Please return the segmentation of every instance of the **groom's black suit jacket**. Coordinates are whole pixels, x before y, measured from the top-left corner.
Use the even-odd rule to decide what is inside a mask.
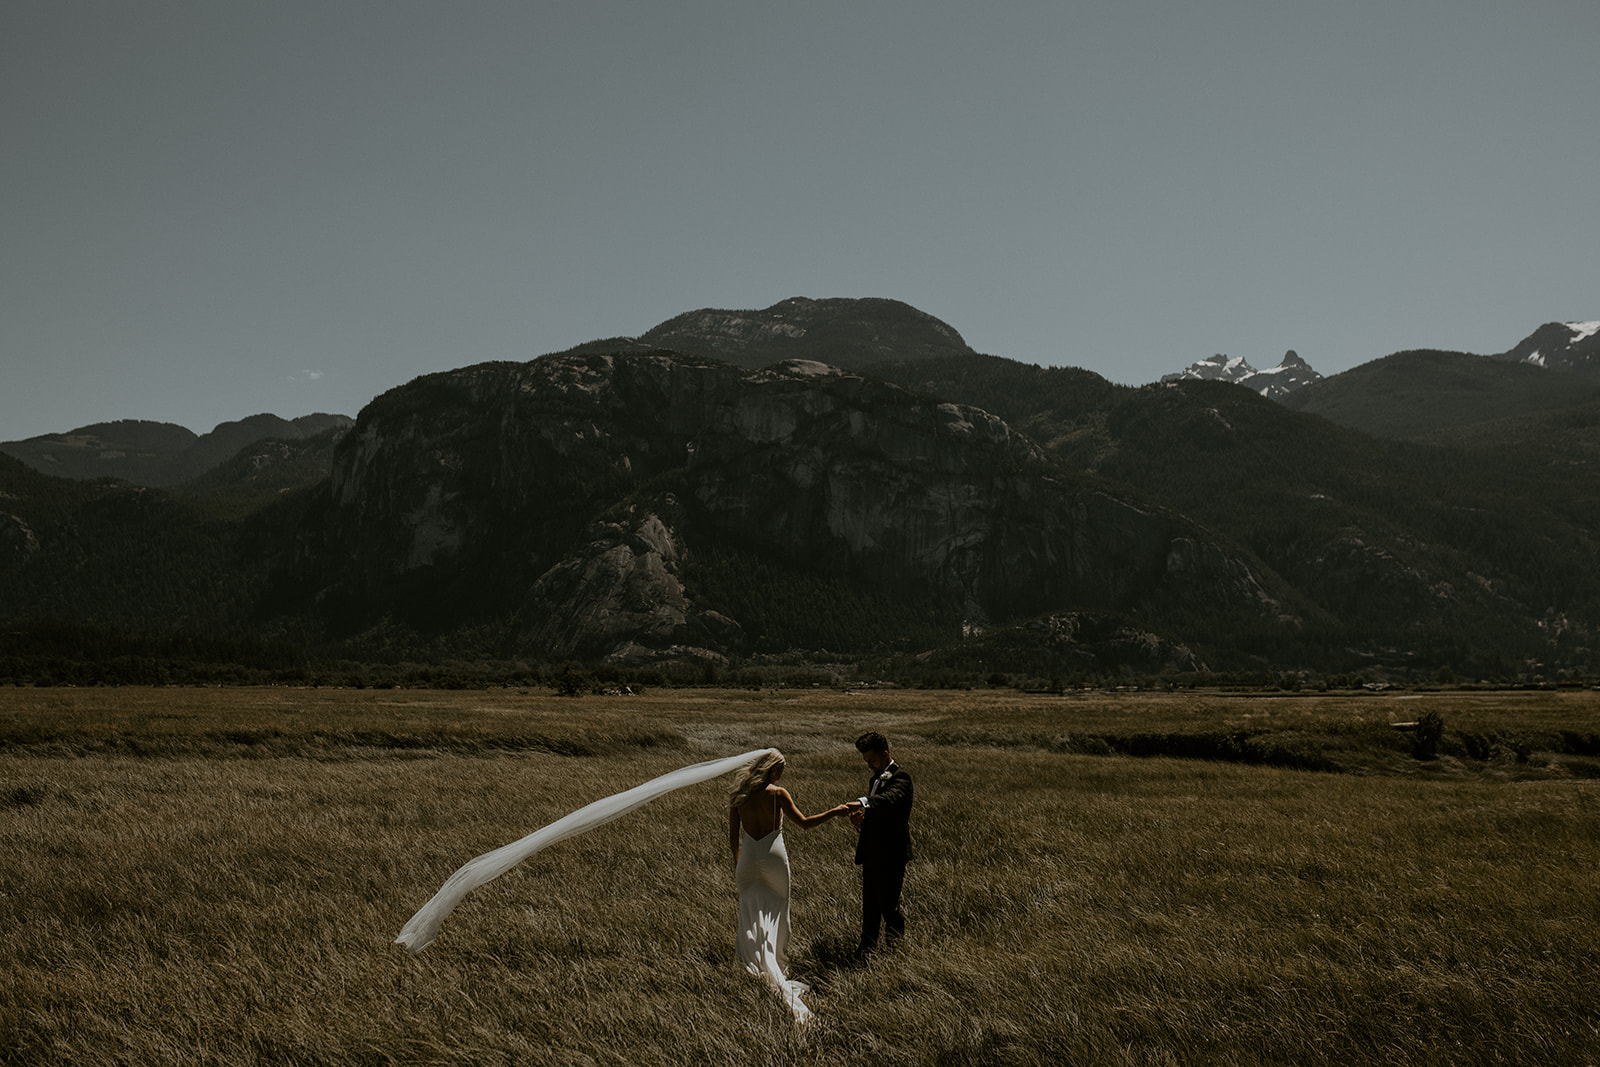
[[[859,837],[854,859],[856,864],[893,863],[903,865],[911,860],[912,852],[909,829],[909,818],[913,800],[913,785],[909,774],[894,763],[886,770],[887,778],[876,774],[869,781],[869,792],[873,781],[878,781],[878,792],[871,797],[864,820],[859,827]]]

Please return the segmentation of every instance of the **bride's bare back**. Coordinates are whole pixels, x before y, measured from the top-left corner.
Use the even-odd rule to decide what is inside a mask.
[[[758,840],[781,828],[786,804],[788,809],[794,809],[794,803],[785,789],[769,784],[765,789],[750,796],[735,810],[743,830],[752,838]]]
[[[808,829],[838,815],[847,814],[852,804],[842,804],[810,816],[803,814],[787,791],[778,785],[769,783],[762,790],[752,793],[738,807],[730,806],[729,845],[736,861],[739,853],[739,838],[741,829],[753,839],[758,841],[781,829],[785,813],[800,827]]]

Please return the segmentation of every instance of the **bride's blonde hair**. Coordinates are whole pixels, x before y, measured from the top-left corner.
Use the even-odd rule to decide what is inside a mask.
[[[785,758],[779,750],[774,748],[768,750],[756,759],[744,772],[738,784],[731,793],[730,807],[739,807],[749,796],[762,790],[769,784],[773,776],[785,766]]]

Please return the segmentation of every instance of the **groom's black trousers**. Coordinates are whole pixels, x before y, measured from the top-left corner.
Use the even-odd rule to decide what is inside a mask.
[[[862,926],[860,951],[868,951],[876,947],[879,937],[880,926],[884,929],[891,944],[904,934],[905,922],[900,903],[906,868],[904,863],[869,863],[862,864]]]

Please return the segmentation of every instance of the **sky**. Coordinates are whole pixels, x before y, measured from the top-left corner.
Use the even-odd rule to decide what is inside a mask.
[[[490,360],[525,360],[601,337],[634,335],[689,309],[763,308],[789,297],[893,297],[946,321],[977,351],[1043,365],[1078,366],[1135,386],[1220,352],[1268,369],[1290,348],[1328,375],[1406,348],[1503,352],[1545,322],[1600,319],[1600,5],[1591,0],[973,0],[521,0],[270,0],[5,0],[0,26],[0,441],[128,417],[178,423],[198,432],[259,412],[356,414],[374,396],[423,374]]]

